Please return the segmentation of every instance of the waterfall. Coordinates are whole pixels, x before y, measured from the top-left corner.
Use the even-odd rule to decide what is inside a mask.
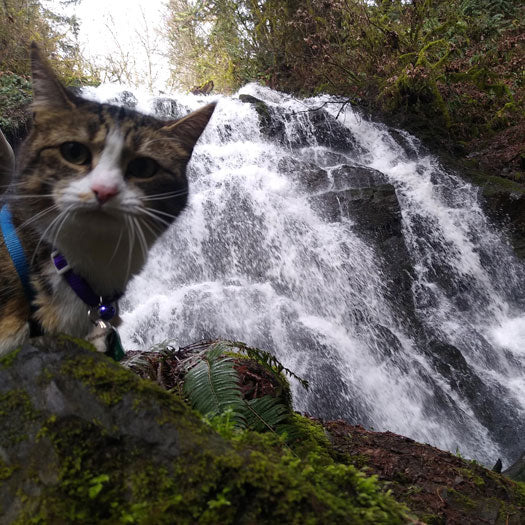
[[[127,348],[147,348],[164,340],[180,346],[205,338],[235,339],[273,352],[285,365],[311,382],[309,392],[293,383],[295,408],[323,418],[340,418],[378,430],[390,430],[492,465],[499,456],[507,462],[514,460],[525,447],[525,269],[480,208],[477,189],[447,170],[409,134],[368,120],[350,106],[324,95],[302,101],[251,83],[233,97],[201,97],[189,95],[153,99],[102,89],[86,89],[86,96],[127,105],[164,117],[179,117],[215,98],[220,102],[194,153],[188,170],[191,192],[188,208],[153,249],[145,270],[131,282],[122,304],[122,336]]]

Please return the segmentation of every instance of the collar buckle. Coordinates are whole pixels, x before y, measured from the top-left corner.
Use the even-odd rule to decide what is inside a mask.
[[[65,257],[58,252],[58,250],[56,250],[51,253],[51,259],[54,265],[56,271],[58,275],[62,275],[71,270],[71,268]]]

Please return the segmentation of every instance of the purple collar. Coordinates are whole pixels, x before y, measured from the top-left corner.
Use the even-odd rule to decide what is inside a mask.
[[[79,275],[75,273],[69,265],[65,257],[56,250],[51,253],[51,258],[58,274],[63,276],[77,296],[87,305],[93,308],[97,308],[98,312],[99,318],[103,320],[108,321],[114,317],[117,311],[115,303],[120,299],[123,294],[119,293],[109,297],[102,297],[96,294],[85,279]]]

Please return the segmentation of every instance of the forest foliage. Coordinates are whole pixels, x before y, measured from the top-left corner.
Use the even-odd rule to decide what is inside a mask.
[[[64,16],[45,7],[43,3],[37,0],[1,0],[0,5],[0,128],[9,138],[14,138],[24,126],[28,118],[26,108],[31,99],[30,67],[29,58],[29,42],[36,41],[54,68],[66,85],[75,86],[99,83],[99,75],[96,67],[83,57],[77,38],[79,26],[77,18]],[[80,0],[62,0],[61,5],[75,4]]]
[[[187,87],[212,79],[221,91],[233,91],[249,81],[259,81],[279,90],[306,95],[323,92],[342,95],[362,106],[385,113],[422,118],[436,130],[460,144],[495,131],[522,123],[524,114],[524,6],[518,0],[306,0],[169,0],[167,28],[170,41],[173,73]]]
[[[98,77],[96,69],[90,62],[83,57],[78,40],[79,23],[75,16],[65,16],[58,12],[51,10],[38,0],[1,0],[0,5],[0,73],[12,73],[22,77],[28,77],[30,73],[29,54],[29,43],[35,41],[52,63],[53,68],[67,85],[84,85],[98,82]],[[60,3],[64,6],[77,3],[81,0],[64,0]]]
[[[397,125],[449,148],[461,155],[490,149],[495,160],[490,167],[508,166],[506,176],[520,180],[525,178],[524,114],[525,46],[525,8],[520,0],[167,0],[165,17],[160,28],[143,27],[142,41],[137,35],[137,46],[146,47],[150,58],[152,41],[162,33],[168,44],[163,64],[171,70],[171,83],[189,90],[212,79],[218,92],[234,92],[247,82],[256,81],[282,91],[308,96],[323,92],[340,95],[361,107],[394,119]],[[16,120],[16,110],[30,97],[28,42],[37,41],[67,85],[95,84],[102,80],[129,80],[134,63],[129,53],[107,55],[106,65],[94,64],[83,56],[78,41],[78,22],[75,17],[51,11],[40,0],[1,0],[0,8],[0,127]],[[61,5],[77,4],[82,0],[62,0]]]

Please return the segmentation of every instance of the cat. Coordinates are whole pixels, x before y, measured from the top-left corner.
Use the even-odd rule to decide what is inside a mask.
[[[139,272],[145,264],[148,251],[156,240],[172,223],[187,204],[188,188],[186,169],[196,143],[212,116],[216,104],[209,104],[177,121],[165,122],[129,109],[87,100],[68,91],[59,80],[37,46],[32,43],[30,52],[33,83],[33,120],[30,133],[17,153],[16,168],[9,188],[1,199],[22,248],[27,266],[27,282],[19,275],[20,269],[11,256],[9,243],[0,234],[0,355],[20,345],[32,335],[63,333],[82,338],[90,334],[104,312],[113,309],[131,277]],[[11,157],[3,146],[1,171],[11,170]],[[85,304],[91,296],[100,297],[100,305]]]

